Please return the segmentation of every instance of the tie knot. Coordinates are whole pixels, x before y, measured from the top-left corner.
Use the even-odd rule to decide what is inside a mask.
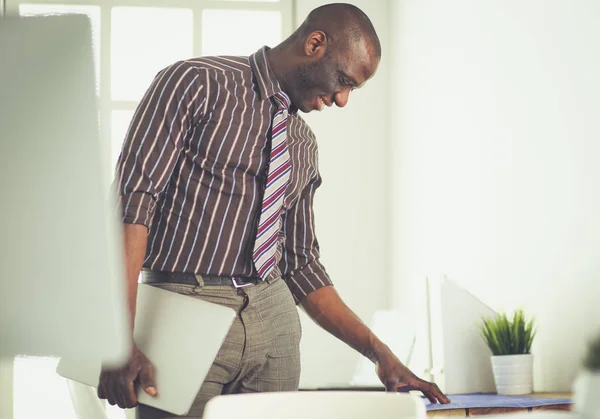
[[[281,107],[287,110],[288,110],[291,104],[290,98],[283,92],[279,92],[274,95],[274,97],[279,107]]]

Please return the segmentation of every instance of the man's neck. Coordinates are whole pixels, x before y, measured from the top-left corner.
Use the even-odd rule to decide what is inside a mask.
[[[286,57],[289,57],[289,47],[282,43],[271,49],[266,52],[267,60],[269,66],[271,70],[274,74],[282,89],[286,92],[287,79],[286,75],[289,71],[289,59]]]

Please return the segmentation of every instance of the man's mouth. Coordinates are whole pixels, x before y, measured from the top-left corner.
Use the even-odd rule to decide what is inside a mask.
[[[322,98],[318,97],[317,100],[317,109],[318,111],[322,111],[324,107],[324,102]]]
[[[330,107],[331,105],[322,97],[317,97],[317,109],[318,111],[322,111],[323,110],[325,106]]]

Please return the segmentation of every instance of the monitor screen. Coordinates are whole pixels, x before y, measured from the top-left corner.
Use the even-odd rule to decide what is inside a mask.
[[[0,19],[0,212],[0,356],[25,355],[75,356],[81,358],[104,359],[108,362],[121,363],[130,348],[120,230],[116,200],[109,193],[110,179],[107,175],[108,145],[100,141],[90,25],[88,18],[82,15],[56,16]]]

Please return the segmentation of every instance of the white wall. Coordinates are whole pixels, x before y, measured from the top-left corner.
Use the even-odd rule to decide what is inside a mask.
[[[341,296],[356,313],[367,322],[375,310],[388,307],[389,276],[387,255],[388,229],[387,193],[389,186],[386,178],[389,138],[387,115],[384,110],[388,100],[387,94],[390,56],[387,50],[388,24],[388,1],[359,0],[350,2],[362,9],[371,19],[381,39],[383,50],[383,58],[377,73],[362,89],[353,93],[347,106],[342,109],[334,107],[319,114],[313,113],[303,115],[316,134],[320,153],[320,168],[324,181],[317,193],[315,208],[318,236],[321,246],[322,258]],[[303,315],[302,367],[301,386],[319,386],[336,383],[348,383],[361,356],[316,326]],[[297,0],[296,5],[296,25],[300,24],[312,9],[329,2],[316,0]]]
[[[393,192],[394,233],[392,270],[396,275],[393,306],[413,307],[417,313],[423,305],[421,296],[424,276],[447,274],[496,310],[512,310],[519,306],[538,319],[539,333],[534,344],[536,390],[569,391],[589,335],[600,330],[600,196],[598,192],[600,144],[600,47],[600,3],[594,0],[486,0],[405,0],[392,2],[392,107],[391,114],[394,181]]]

